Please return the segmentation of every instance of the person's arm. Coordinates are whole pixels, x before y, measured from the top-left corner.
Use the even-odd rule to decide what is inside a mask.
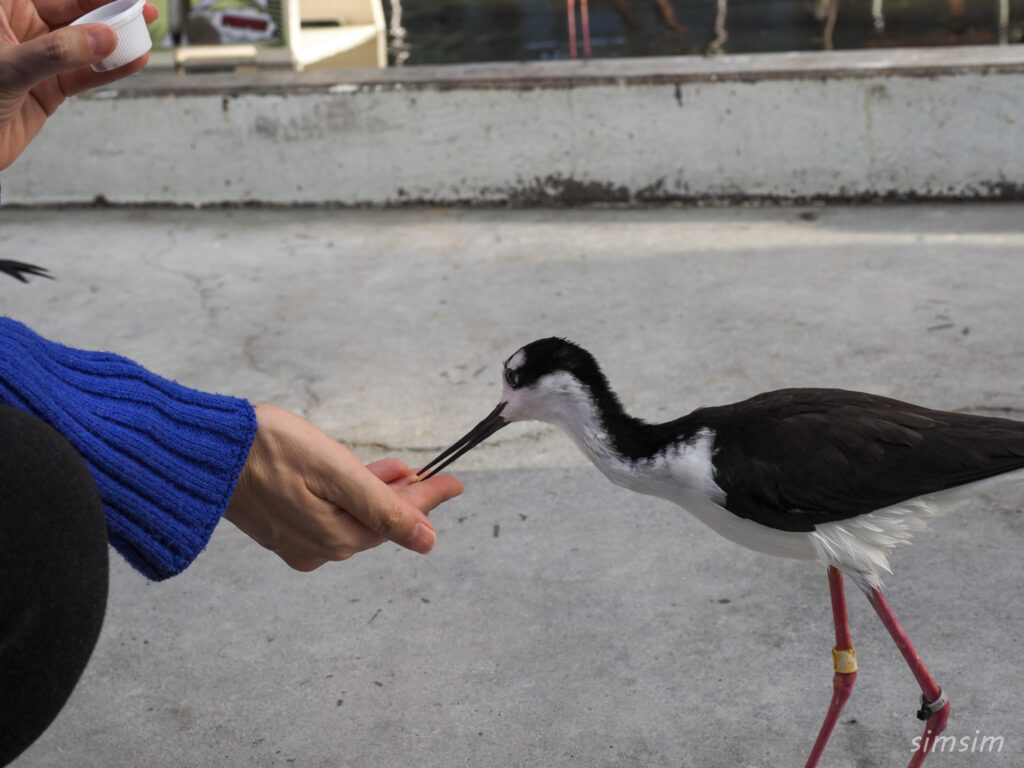
[[[14,320],[0,317],[0,401],[36,415],[59,431],[84,458],[97,484],[105,509],[110,543],[138,570],[151,579],[164,579],[183,570],[205,546],[230,499],[257,428],[252,406],[244,400],[199,392],[154,375],[128,359],[108,353],[79,350],[48,341]]]
[[[32,413],[56,428],[81,454],[95,478],[106,511],[109,541],[137,570],[152,579],[164,579],[183,571],[205,547],[214,528],[231,504],[228,519],[294,567],[308,571],[329,560],[340,560],[388,539],[419,552],[430,551],[436,535],[424,513],[462,491],[462,485],[452,477],[439,477],[423,483],[411,483],[408,468],[394,459],[363,467],[351,453],[303,419],[273,406],[251,406],[246,400],[196,391],[158,376],[116,354],[75,349],[46,340],[13,319],[0,317],[0,401]]]
[[[0,0],[0,170],[10,165],[42,128],[45,122],[66,99],[84,91],[108,84],[141,70],[148,61],[148,54],[120,68],[105,72],[94,72],[90,65],[100,61],[114,51],[117,43],[116,33],[104,24],[65,25],[111,0]],[[147,23],[152,23],[159,15],[154,5],[147,3],[143,12]]]

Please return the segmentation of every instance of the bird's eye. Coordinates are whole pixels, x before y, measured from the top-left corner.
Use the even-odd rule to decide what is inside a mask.
[[[519,377],[518,372],[515,370],[506,368],[505,373],[505,378],[509,386],[516,389],[518,383]]]

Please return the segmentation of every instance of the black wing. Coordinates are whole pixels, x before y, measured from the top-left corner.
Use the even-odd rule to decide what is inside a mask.
[[[717,482],[727,495],[726,508],[738,515],[782,530],[809,531],[818,523],[846,519],[910,499],[1024,467],[1024,422],[932,410],[875,395],[840,390],[794,389],[766,393],[729,407],[701,409],[690,416],[716,431],[715,469]]]
[[[25,274],[53,279],[46,268],[22,262],[9,260],[0,260],[0,271],[22,282],[28,282],[25,276]]]

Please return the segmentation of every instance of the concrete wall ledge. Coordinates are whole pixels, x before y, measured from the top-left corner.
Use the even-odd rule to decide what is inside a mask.
[[[466,65],[393,69],[186,75],[152,72],[70,101],[27,153],[3,177],[5,202],[27,204],[110,202],[118,204],[327,204],[331,205],[621,203],[705,200],[954,199],[1019,198],[1024,192],[1024,46],[973,47]]]

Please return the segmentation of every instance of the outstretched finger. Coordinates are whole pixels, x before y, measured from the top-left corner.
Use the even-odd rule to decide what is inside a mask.
[[[423,481],[411,482],[392,486],[401,497],[410,502],[415,506],[427,513],[434,509],[441,504],[461,494],[464,489],[463,485],[457,478],[447,475],[434,475]]]
[[[367,469],[371,471],[378,479],[387,484],[389,484],[403,479],[412,477],[411,471],[405,463],[395,458],[385,458],[366,465]]]
[[[113,70],[98,72],[86,67],[64,73],[59,78],[61,90],[66,97],[71,97],[82,92],[107,85],[142,70],[149,61],[148,53],[135,60]]]
[[[101,60],[113,52],[117,44],[117,34],[108,26],[101,24],[84,24],[79,26],[62,28],[17,45],[5,47],[2,64],[6,88],[12,91],[28,91],[38,83],[66,72],[86,67]],[[64,95],[72,95],[66,89]]]
[[[35,0],[35,5],[41,19],[52,28],[69,24],[89,12],[112,2],[114,0]],[[159,16],[158,10],[151,2],[146,2],[142,13],[147,24],[153,23]]]

